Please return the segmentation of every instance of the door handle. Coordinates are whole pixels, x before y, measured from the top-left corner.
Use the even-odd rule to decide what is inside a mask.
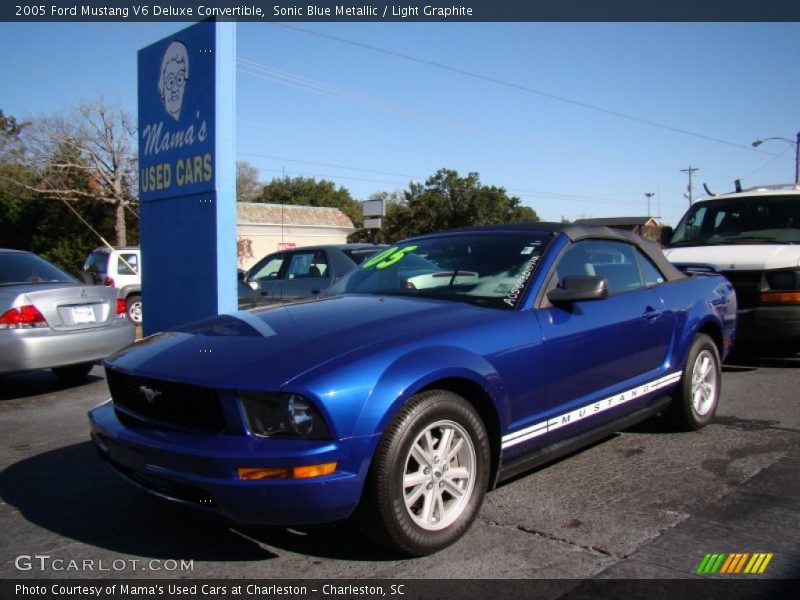
[[[643,318],[650,320],[656,319],[660,316],[662,311],[658,309],[654,308],[650,306],[647,306],[643,315],[642,314]]]

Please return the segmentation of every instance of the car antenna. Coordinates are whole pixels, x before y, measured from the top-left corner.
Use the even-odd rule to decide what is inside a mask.
[[[711,191],[705,182],[703,184],[706,194],[712,197],[716,196],[716,194],[712,192]]]

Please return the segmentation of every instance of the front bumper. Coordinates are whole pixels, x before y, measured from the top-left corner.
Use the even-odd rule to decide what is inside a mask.
[[[738,319],[737,332],[737,340],[744,341],[778,341],[787,342],[791,341],[800,342],[800,305],[794,306],[785,305],[767,306],[762,305],[754,308],[740,310],[737,315]]]
[[[92,439],[99,454],[123,477],[152,494],[190,507],[214,513],[239,523],[282,526],[329,523],[347,518],[358,504],[369,463],[381,435],[318,442],[295,440],[265,439],[250,435],[204,434],[123,425],[110,402],[89,412]],[[337,470],[330,475],[305,479],[266,479],[251,481],[239,479],[237,469],[251,467],[286,467],[326,463],[337,461]]]
[[[133,343],[135,338],[135,326],[126,319],[117,319],[113,325],[74,331],[55,331],[49,328],[36,329],[6,330],[0,331],[0,374],[19,372],[37,369],[44,369],[99,361]]]

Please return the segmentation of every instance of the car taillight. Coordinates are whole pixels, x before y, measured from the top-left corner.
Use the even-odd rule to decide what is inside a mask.
[[[109,277],[105,277],[103,283],[105,286],[110,287],[115,287],[115,282],[113,278]]]
[[[116,313],[119,318],[127,318],[127,307],[125,299],[117,298],[117,304]]]
[[[0,318],[0,329],[12,329],[35,328],[46,327],[47,325],[45,318],[37,308],[31,305],[28,305],[11,309],[5,312]]]

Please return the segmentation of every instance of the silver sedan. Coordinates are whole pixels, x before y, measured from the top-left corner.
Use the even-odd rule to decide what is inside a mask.
[[[37,369],[50,369],[61,378],[73,381],[82,379],[91,369],[94,363],[134,342],[135,328],[127,318],[124,300],[118,298],[118,291],[114,288],[84,285],[42,258],[32,253],[14,250],[0,249],[0,374],[4,374]]]

